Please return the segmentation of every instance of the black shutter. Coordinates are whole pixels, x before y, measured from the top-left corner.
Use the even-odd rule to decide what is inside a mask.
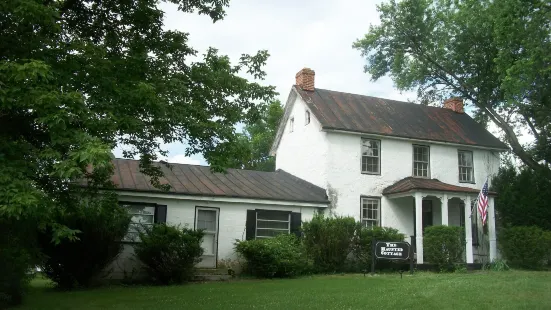
[[[247,210],[246,225],[246,240],[251,240],[255,239],[256,221],[256,210]]]
[[[291,212],[291,225],[290,229],[291,233],[295,234],[297,237],[301,237],[301,213],[297,213],[293,212],[292,214]]]
[[[155,223],[166,223],[167,211],[167,205],[157,205],[155,209],[155,213],[154,218]]]

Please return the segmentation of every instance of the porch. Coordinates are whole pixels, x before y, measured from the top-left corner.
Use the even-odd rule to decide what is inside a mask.
[[[416,259],[418,264],[424,264],[423,249],[423,232],[426,227],[436,225],[464,226],[465,230],[465,262],[469,264],[474,263],[474,251],[479,252],[477,247],[473,247],[473,243],[484,242],[480,237],[477,230],[482,228],[481,224],[477,217],[477,198],[480,190],[471,188],[444,183],[436,179],[422,179],[409,177],[401,180],[386,188],[383,192],[389,206],[395,213],[398,226],[409,235],[413,236],[414,240],[409,240],[416,245]],[[488,217],[487,221],[488,229],[488,262],[496,259],[497,254],[495,224],[494,197],[495,193],[491,193],[488,197]]]

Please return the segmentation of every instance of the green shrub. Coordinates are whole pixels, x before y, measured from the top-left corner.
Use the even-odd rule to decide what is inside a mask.
[[[291,277],[303,274],[308,271],[308,263],[303,246],[296,236],[288,234],[280,234],[273,238],[242,241],[237,240],[235,244],[235,251],[239,254],[246,260],[248,272],[252,275],[263,278],[286,277]]]
[[[464,232],[462,227],[452,226],[432,226],[425,228],[423,241],[424,257],[427,262],[434,264],[442,271],[453,271],[455,268],[455,264],[463,261],[463,254],[465,246]]]
[[[304,242],[308,256],[312,258],[315,270],[319,272],[338,272],[345,271],[347,259],[352,250],[353,241],[358,225],[352,217],[326,217],[322,214],[316,214],[310,222],[304,222],[302,227],[304,235]]]
[[[204,234],[202,230],[195,230],[162,224],[155,224],[151,226],[143,226],[139,233],[139,237],[140,241],[134,244],[135,255],[143,264],[149,280],[153,283],[160,284],[178,284],[192,280],[195,274],[195,265],[201,261],[201,257],[204,251],[201,244]]]
[[[516,227],[512,227],[502,230],[499,235],[499,242],[502,254],[509,264],[514,267],[530,269],[539,269],[543,267],[551,254],[551,232],[542,230],[541,228],[534,226],[520,226]]]
[[[76,235],[77,240],[62,239],[57,243],[53,242],[53,230],[49,229],[39,232],[38,237],[39,246],[46,257],[42,265],[45,276],[52,280],[59,288],[68,289],[79,287],[87,287],[93,285],[96,280],[107,272],[106,268],[119,254],[123,250],[120,242],[129,229],[130,218],[127,211],[119,205],[114,197],[104,197],[104,198],[80,204],[68,210],[62,211],[58,209],[55,216],[56,222],[81,232]]]
[[[376,227],[370,228],[361,227],[358,230],[354,239],[353,248],[353,252],[355,260],[359,264],[358,271],[370,270],[372,259],[372,240],[389,241],[404,241],[405,235],[401,234],[397,229],[386,227]],[[381,269],[391,269],[394,263],[393,261],[383,260],[385,261],[379,261],[375,264]]]
[[[504,259],[496,259],[490,263],[486,263],[483,267],[484,270],[499,271],[507,271],[511,269]]]

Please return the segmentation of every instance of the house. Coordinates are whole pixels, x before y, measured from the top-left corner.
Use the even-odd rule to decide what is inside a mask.
[[[165,176],[160,181],[171,186],[168,192],[157,189],[152,186],[148,177],[139,171],[139,160],[115,159],[112,181],[117,187],[120,203],[128,209],[132,216],[132,221],[122,254],[110,268],[113,272],[112,277],[119,278],[131,273],[136,265],[131,244],[135,242],[136,224],[168,223],[185,227],[206,230],[203,242],[204,254],[198,268],[216,268],[219,261],[236,258],[233,247],[236,239],[268,238],[280,232],[298,233],[302,221],[309,221],[316,211],[326,209],[329,204],[325,190],[284,171],[267,172],[229,169],[224,173],[214,173],[206,166],[171,164],[170,168],[159,164]]]
[[[127,242],[131,242],[136,229],[134,225],[162,222],[206,230],[206,235],[203,241],[204,255],[198,267],[215,268],[220,261],[236,259],[233,247],[235,239],[269,238],[280,232],[297,233],[302,221],[309,221],[316,211],[353,217],[368,227],[377,226],[393,227],[406,235],[409,242],[416,245],[417,263],[423,264],[423,229],[432,225],[453,225],[465,227],[466,263],[481,262],[487,254],[492,261],[497,256],[494,214],[494,192],[489,194],[489,250],[485,248],[481,233],[482,227],[475,211],[471,211],[485,180],[498,172],[500,153],[508,147],[464,113],[462,100],[455,97],[444,102],[442,108],[315,88],[315,72],[305,67],[296,74],[296,85],[292,86],[271,152],[276,156],[276,172],[268,172],[228,169],[227,173],[215,173],[205,166],[174,164],[169,168],[159,164],[165,174],[160,182],[170,184],[170,191],[164,192],[152,187],[147,176],[140,172],[138,160],[114,159],[115,173],[112,180],[118,188],[120,202],[128,208],[133,221]],[[123,254],[114,264],[115,276],[127,272],[135,266],[131,258],[132,246],[126,245]]]
[[[481,239],[481,224],[475,208],[471,211],[486,180],[498,172],[501,153],[508,147],[465,113],[461,99],[453,98],[446,100],[441,108],[322,89],[315,87],[315,72],[305,67],[296,74],[296,84],[292,87],[271,153],[276,156],[276,167],[318,186],[326,189],[331,203],[329,211],[335,214],[352,216],[367,226],[382,226],[393,227],[408,236],[407,240],[417,245],[417,263],[423,264],[423,228],[432,225],[456,225],[465,227],[466,247],[466,263],[473,263],[475,258],[480,262],[485,254],[484,243]],[[490,193],[488,215],[489,259],[493,261],[497,256],[494,208],[494,193]]]

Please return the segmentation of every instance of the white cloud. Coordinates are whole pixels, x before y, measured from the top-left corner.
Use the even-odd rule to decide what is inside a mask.
[[[200,165],[202,164],[200,159],[197,159],[189,157],[183,154],[177,154],[179,155],[170,156],[167,158],[165,160],[170,163],[190,164],[193,165]]]

